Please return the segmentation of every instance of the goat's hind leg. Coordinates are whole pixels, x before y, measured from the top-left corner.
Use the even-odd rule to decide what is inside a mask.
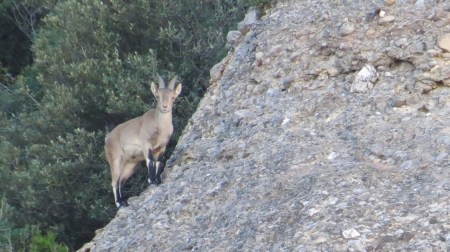
[[[124,206],[128,206],[128,204],[122,194],[121,191],[122,186],[125,182],[133,173],[135,168],[136,168],[137,162],[136,162],[130,161],[132,162],[127,162],[123,164],[119,178],[117,183],[117,187],[116,192],[118,196],[118,201],[116,201],[116,203],[119,207]]]
[[[112,182],[111,184],[114,196],[116,206],[118,207],[127,206],[127,204],[123,199],[121,193],[121,168],[123,165],[123,157],[121,156],[118,158],[114,160],[108,157],[108,160],[111,166]]]
[[[120,177],[116,180],[118,181],[113,181],[112,186],[113,187],[113,191],[115,199],[116,206],[119,208],[123,206],[125,207],[128,206],[127,202],[124,200],[123,199],[121,193],[121,186]]]

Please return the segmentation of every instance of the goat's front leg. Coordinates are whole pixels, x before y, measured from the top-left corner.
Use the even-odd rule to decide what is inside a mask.
[[[157,185],[162,184],[161,175],[164,169],[164,166],[162,160],[163,160],[163,156],[164,152],[160,152],[158,155],[157,160],[155,165],[156,173],[156,181]]]
[[[148,180],[150,185],[152,184],[157,185],[156,174],[156,169],[155,165],[156,165],[153,158],[153,154],[150,148],[148,151],[147,158],[148,176],[149,176]]]

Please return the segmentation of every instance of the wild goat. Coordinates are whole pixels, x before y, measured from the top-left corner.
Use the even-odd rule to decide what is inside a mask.
[[[151,86],[151,90],[157,101],[157,107],[148,111],[141,116],[130,120],[115,127],[107,136],[105,140],[105,151],[110,166],[112,178],[112,187],[117,207],[127,206],[126,201],[122,198],[121,189],[122,183],[130,177],[138,163],[145,160],[148,168],[149,179],[148,180],[150,184],[157,185],[161,183],[161,174],[163,170],[162,157],[173,131],[172,118],[172,106],[175,99],[181,91],[182,87],[181,82],[174,89],[177,77],[172,79],[167,89],[162,78],[157,74],[159,85],[159,89],[152,81]]]

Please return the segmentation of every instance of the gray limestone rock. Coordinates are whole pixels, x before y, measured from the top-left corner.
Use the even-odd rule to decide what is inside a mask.
[[[372,89],[374,84],[377,80],[379,76],[379,75],[375,68],[371,65],[367,64],[359,71],[357,75],[356,75],[351,88],[351,92],[360,93],[366,93],[367,91]]]
[[[244,20],[238,23],[238,29],[242,34],[246,34],[251,28],[256,22],[257,24],[260,14],[260,13],[259,9],[255,7],[251,7],[248,11],[244,18]]]
[[[448,148],[450,141],[450,90],[445,81],[449,78],[450,58],[444,46],[436,43],[446,28],[438,28],[440,20],[427,17],[447,8],[443,0],[414,7],[414,1],[399,1],[376,12],[369,1],[319,1],[281,1],[258,21],[255,9],[240,26],[251,31],[252,36],[237,40],[236,46],[221,63],[211,70],[212,83],[184,131],[166,167],[162,185],[150,188],[130,201],[130,206],[119,210],[115,218],[84,248],[93,251],[385,251],[446,251],[449,246],[450,177]],[[350,19],[355,29],[344,36],[338,34],[339,27]],[[370,20],[364,20],[365,12],[377,14]],[[385,11],[384,18],[377,15]]]

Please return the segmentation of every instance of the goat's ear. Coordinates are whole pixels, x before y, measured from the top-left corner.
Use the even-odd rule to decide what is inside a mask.
[[[151,90],[155,97],[157,96],[157,88],[154,82],[152,82],[151,85]]]
[[[175,93],[177,97],[180,93],[182,89],[182,85],[180,82],[176,87],[175,92]]]

